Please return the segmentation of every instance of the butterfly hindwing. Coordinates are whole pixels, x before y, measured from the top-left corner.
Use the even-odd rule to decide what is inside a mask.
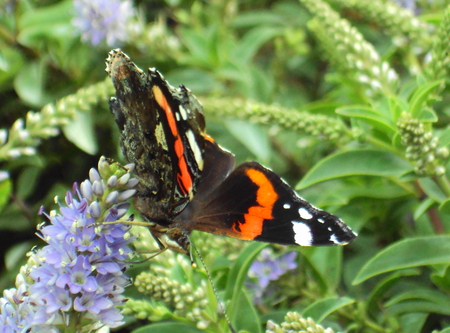
[[[266,242],[307,246],[324,245],[345,245],[355,238],[355,234],[337,217],[313,206],[296,194],[294,190],[275,173],[256,162],[248,162],[240,165],[211,195],[210,201],[200,208],[194,219],[193,229],[249,240],[254,240]]]

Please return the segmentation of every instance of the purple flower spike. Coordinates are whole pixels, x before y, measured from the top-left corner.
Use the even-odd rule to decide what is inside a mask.
[[[31,252],[28,262],[16,279],[16,288],[4,292],[4,297],[0,299],[0,332],[16,333],[21,332],[56,332],[77,331],[94,331],[103,326],[117,327],[121,325],[123,317],[116,307],[126,302],[122,292],[130,283],[129,278],[123,273],[127,267],[126,260],[132,251],[127,245],[134,239],[127,236],[130,226],[121,224],[100,224],[106,220],[115,221],[114,216],[123,215],[130,204],[120,200],[130,196],[128,184],[117,184],[117,187],[107,187],[105,181],[96,170],[91,170],[90,175],[100,192],[105,193],[105,197],[114,197],[113,203],[107,201],[102,197],[97,199],[97,194],[91,190],[91,181],[87,180],[81,183],[80,189],[75,183],[72,190],[66,193],[66,206],[60,205],[60,215],[43,213],[51,222],[39,229],[38,235],[48,244],[39,251]],[[109,173],[107,180],[118,168],[109,169],[109,165],[104,158],[101,165],[105,174]]]
[[[260,260],[254,261],[248,272],[249,277],[257,282],[253,282],[247,283],[254,293],[255,303],[260,303],[265,290],[269,285],[271,281],[275,281],[288,271],[296,268],[297,264],[295,260],[297,256],[297,252],[293,251],[287,253],[279,257],[274,258],[271,252],[268,248],[262,250],[259,256]]]
[[[126,27],[127,23],[134,14],[134,10],[131,1],[125,0],[74,0],[74,5],[76,12],[76,17],[73,21],[72,24],[79,29],[83,41],[88,41],[93,45],[97,45],[104,40],[110,46],[116,46],[117,42],[125,41],[127,37]]]

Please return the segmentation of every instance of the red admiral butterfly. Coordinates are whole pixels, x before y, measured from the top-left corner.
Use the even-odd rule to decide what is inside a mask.
[[[180,253],[189,254],[189,235],[192,229],[247,240],[252,240],[289,245],[313,246],[320,245],[346,245],[355,238],[356,234],[336,216],[315,207],[297,195],[295,191],[276,174],[257,162],[246,162],[234,169],[234,155],[220,147],[205,131],[205,121],[201,104],[188,88],[182,85],[178,88],[172,87],[156,69],[149,69],[147,74],[140,70],[120,49],[111,50],[106,61],[106,70],[116,88],[116,97],[111,98],[110,107],[121,133],[121,148],[128,161],[136,164],[136,173],[140,181],[134,205],[146,220],[152,233],[162,250],[169,248]]]

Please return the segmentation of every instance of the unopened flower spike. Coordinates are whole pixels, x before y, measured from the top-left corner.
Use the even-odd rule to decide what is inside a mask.
[[[335,333],[330,327],[325,329],[322,325],[317,324],[310,318],[304,319],[299,313],[295,312],[288,312],[284,318],[284,322],[279,325],[275,324],[273,321],[269,320],[267,324],[267,328],[266,333],[301,333],[305,332],[310,333]]]
[[[411,114],[404,112],[398,120],[397,125],[402,144],[406,147],[406,158],[415,164],[415,172],[420,175],[425,176],[442,176],[445,172],[445,167],[449,153],[448,147],[438,147],[439,143],[438,138],[433,136],[432,132],[426,130],[424,125],[419,120],[412,118]]]
[[[397,86],[398,80],[398,75],[390,66],[386,61],[382,61],[380,56],[372,45],[365,40],[362,34],[345,19],[341,18],[339,14],[330,7],[329,4],[322,0],[301,0],[301,2],[315,17],[308,23],[308,27],[313,31],[321,45],[324,53],[336,71],[345,77],[356,83],[364,89],[364,93],[369,96],[384,94],[390,94],[394,92]]]
[[[48,244],[41,249],[30,251],[27,263],[16,278],[16,288],[5,291],[0,301],[0,332],[22,333],[59,332],[93,332],[104,326],[117,327],[123,323],[123,316],[117,307],[126,303],[122,292],[130,284],[130,280],[124,273],[128,266],[126,262],[132,252],[128,245],[134,238],[129,235],[130,226],[121,224],[101,224],[106,220],[112,221],[124,215],[129,204],[119,199],[113,204],[105,203],[102,198],[92,196],[88,198],[84,195],[85,191],[75,183],[65,197],[65,204],[59,203],[59,213],[53,212],[46,214],[41,206],[39,213],[49,218],[49,223],[40,225],[38,235]],[[106,218],[99,217],[98,210],[89,209],[97,205],[103,207],[106,213]],[[123,184],[111,189],[119,193],[130,190]],[[96,182],[106,188],[105,179],[96,177]],[[109,166],[105,159],[101,158],[102,167],[106,170]],[[91,171],[90,175],[100,174],[96,171]]]

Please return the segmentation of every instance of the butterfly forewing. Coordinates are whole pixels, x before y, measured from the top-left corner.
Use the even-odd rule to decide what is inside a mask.
[[[195,194],[196,188],[200,180],[203,167],[203,139],[205,124],[200,103],[184,86],[177,88],[170,86],[160,73],[153,69],[149,69],[148,74],[139,69],[121,50],[112,50],[107,60],[107,71],[111,77],[116,90],[116,97],[111,99],[110,106],[121,132],[121,147],[128,161],[136,165],[136,172],[141,180],[138,190],[136,205],[139,211],[151,221],[170,221],[183,210]]]

